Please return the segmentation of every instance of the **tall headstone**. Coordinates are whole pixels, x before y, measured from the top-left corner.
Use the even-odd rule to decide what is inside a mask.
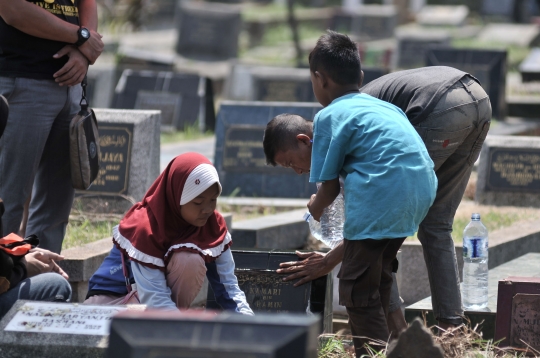
[[[399,31],[396,35],[398,41],[396,61],[396,67],[403,69],[415,68],[425,66],[426,54],[429,49],[439,47],[450,46],[450,36],[447,31],[438,29],[409,29],[407,30]]]
[[[297,114],[309,120],[313,119],[315,115],[322,107],[315,103],[276,102],[251,102],[223,101],[217,117],[216,130],[216,143],[214,159],[214,163],[219,174],[223,188],[223,195],[228,195],[239,188],[238,196],[247,196],[297,198],[307,198],[317,190],[313,183],[309,183],[307,175],[299,176],[290,169],[268,166],[264,154],[262,142],[267,123],[276,116],[284,113]]]
[[[140,201],[150,186],[160,173],[159,163],[160,153],[160,113],[156,111],[130,110],[96,109],[95,111],[98,122],[100,138],[100,170],[98,176],[90,188],[86,191],[77,191],[81,195],[96,194],[128,196],[135,201]]]
[[[179,2],[180,10],[178,29],[179,33],[176,48],[176,52],[184,57],[206,61],[224,61],[232,58],[236,58],[238,54],[238,39],[242,25],[242,21],[240,13],[240,8],[235,5],[184,0]]]
[[[397,26],[398,16],[396,9],[393,5],[362,5],[360,6],[343,8],[337,12],[333,19],[331,28],[339,32],[346,32],[351,34],[363,41],[368,41],[393,37],[396,26]]]
[[[90,306],[67,303],[39,302],[19,300],[0,321],[0,356],[4,358],[13,358],[36,357],[44,358],[75,357],[102,358],[107,347],[111,317],[119,312],[127,310],[125,306]]]
[[[116,87],[114,104],[115,108],[138,109],[156,109],[162,111],[162,125],[182,130],[187,126],[192,125],[198,120],[200,129],[214,129],[215,123],[215,118],[212,83],[210,79],[193,74],[166,72],[142,71],[125,70]]]
[[[540,139],[536,137],[494,136],[488,136],[482,148],[478,170],[478,177],[476,193],[476,199],[480,204],[489,205],[540,207]]]
[[[114,317],[111,323],[110,343],[105,358],[166,357],[229,358],[317,358],[317,328],[319,318],[296,315],[273,315],[261,314],[250,316],[233,313],[216,314],[202,311],[169,312],[155,311],[145,312],[124,312]]]
[[[235,263],[235,271],[240,289],[244,292],[248,303],[255,313],[289,313],[318,314],[322,317],[321,332],[332,333],[332,301],[333,293],[332,274],[325,275],[308,283],[298,287],[293,286],[296,281],[283,281],[283,275],[275,272],[280,263],[299,260],[298,256],[293,252],[265,251],[242,251],[232,250]],[[215,300],[214,292],[209,288],[208,295],[207,308],[219,309],[220,307]]]
[[[507,50],[484,50],[441,48],[427,50],[426,61],[427,66],[448,66],[456,68],[469,73],[478,79],[482,86],[489,96],[491,102],[493,117],[503,120],[507,115],[506,94]]]

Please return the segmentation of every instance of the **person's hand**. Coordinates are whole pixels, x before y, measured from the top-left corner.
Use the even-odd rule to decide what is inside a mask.
[[[320,219],[323,213],[324,209],[324,207],[322,208],[320,208],[315,205],[314,204],[316,196],[316,194],[313,194],[310,199],[310,200],[307,205],[308,209],[312,216],[316,221],[320,221]]]
[[[60,58],[67,55],[69,59],[63,67],[52,75],[60,86],[73,86],[81,83],[86,75],[88,68],[88,61],[84,55],[74,46],[70,45],[65,45],[58,53],[53,56],[55,58]]]
[[[290,274],[282,280],[287,281],[302,278],[293,285],[296,287],[302,285],[327,274],[333,270],[333,265],[328,265],[325,259],[326,253],[314,252],[303,253],[296,250],[296,254],[303,260],[299,261],[285,262],[280,264],[280,269],[276,270],[277,273],[282,274]]]
[[[90,30],[90,38],[86,41],[80,46],[78,48],[81,53],[87,58],[91,65],[93,65],[102,52],[104,48],[104,44],[102,40],[102,35],[101,35],[95,31]]]
[[[28,254],[24,257],[26,262],[26,266],[28,277],[36,276],[36,275],[49,272],[54,272],[59,274],[64,278],[68,279],[69,277],[55,261],[62,260],[65,258],[60,255],[50,251],[43,249],[39,248],[35,248],[30,250]]]

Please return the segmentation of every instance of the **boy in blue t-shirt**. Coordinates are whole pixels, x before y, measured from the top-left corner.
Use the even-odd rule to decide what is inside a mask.
[[[312,196],[308,207],[314,218],[319,220],[324,209],[333,202],[340,190],[339,177],[344,180],[345,212],[343,255],[339,286],[340,304],[345,306],[349,316],[357,357],[366,353],[364,345],[369,338],[387,341],[389,335],[386,319],[392,283],[392,272],[396,270],[396,254],[406,237],[414,234],[435,198],[437,183],[432,162],[421,139],[400,108],[360,92],[361,75],[360,59],[356,45],[346,36],[328,30],[318,41],[309,58],[312,84],[316,98],[325,108],[318,113],[312,123],[297,115],[281,114],[268,123],[263,142],[266,159],[269,164],[292,168],[297,174],[310,173],[310,182],[323,182],[316,194]]]

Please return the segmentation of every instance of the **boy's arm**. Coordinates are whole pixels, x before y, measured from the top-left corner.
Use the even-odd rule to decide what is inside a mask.
[[[310,212],[315,220],[320,221],[323,211],[327,207],[331,205],[340,192],[339,177],[334,179],[325,181],[321,185],[318,190],[316,194],[312,195],[310,200],[307,206]]]
[[[309,282],[330,273],[343,259],[344,251],[343,241],[327,253],[315,252],[304,253],[297,251],[296,254],[304,260],[281,263],[280,268],[276,272],[280,274],[290,274],[282,280],[288,281],[300,278],[300,280],[294,284],[295,287]]]

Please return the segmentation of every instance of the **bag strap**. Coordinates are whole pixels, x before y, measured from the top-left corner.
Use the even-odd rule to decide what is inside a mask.
[[[125,256],[123,252],[121,252],[122,268],[125,280],[127,291],[129,294],[132,290],[131,284],[130,282],[129,275],[126,264],[125,260]]]
[[[82,97],[80,101],[81,111],[87,112],[89,105],[86,95],[87,80],[87,76],[85,74],[85,76],[82,82],[81,81],[82,91]]]

